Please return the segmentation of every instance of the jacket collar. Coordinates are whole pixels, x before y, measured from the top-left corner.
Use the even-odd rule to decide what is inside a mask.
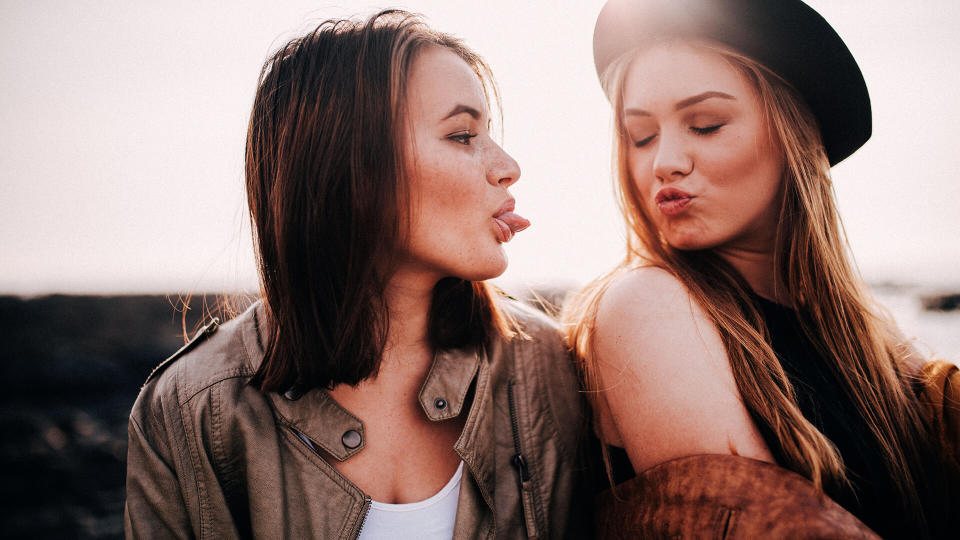
[[[477,379],[474,401],[463,432],[456,445],[457,450],[466,461],[468,453],[471,461],[491,455],[492,436],[478,436],[480,419],[493,413],[487,390],[488,384],[483,353],[472,349],[453,349],[438,352],[420,389],[418,400],[425,415],[431,421],[436,422],[455,418],[461,414],[471,385]],[[343,461],[362,450],[366,440],[362,422],[339,404],[323,389],[315,388],[303,393],[293,389],[283,394],[271,392],[268,397],[281,423],[295,430],[299,436],[308,440],[339,461]],[[242,338],[253,372],[258,368],[263,359],[263,326],[266,313],[261,301],[257,301],[244,315]],[[482,467],[492,475],[492,467]],[[485,449],[475,448],[479,442]],[[487,415],[480,412],[488,408]]]
[[[449,419],[459,416],[462,411],[468,391],[476,375],[481,362],[480,355],[473,349],[444,350],[437,353],[420,390],[418,397],[421,406],[428,419],[435,422]]]

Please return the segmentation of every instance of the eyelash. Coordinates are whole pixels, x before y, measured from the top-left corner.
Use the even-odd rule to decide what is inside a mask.
[[[691,126],[689,129],[697,135],[708,135],[714,133],[726,124],[718,124],[704,127],[697,127]],[[656,136],[655,134],[634,143],[634,147],[640,148],[645,146],[651,142]]]
[[[457,133],[449,136],[448,138],[456,142],[465,146],[470,146],[470,140],[478,135],[475,133],[464,132],[466,133]]]
[[[713,125],[704,127],[698,127],[690,126],[690,130],[699,135],[705,135],[713,133],[717,131],[726,124],[717,124]]]
[[[634,144],[635,147],[640,148],[645,146],[651,142],[656,136],[657,135],[652,135],[648,137],[639,141],[636,141]]]

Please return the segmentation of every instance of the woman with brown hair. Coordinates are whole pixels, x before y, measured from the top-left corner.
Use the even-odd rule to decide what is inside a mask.
[[[246,149],[246,182],[263,298],[225,325],[214,322],[149,377],[130,415],[125,531],[129,537],[449,538],[542,537],[577,534],[584,514],[573,512],[578,474],[573,466],[584,423],[574,369],[554,325],[547,318],[500,296],[482,281],[500,275],[507,267],[502,245],[529,223],[517,214],[508,189],[521,175],[516,162],[491,139],[489,97],[496,96],[487,65],[459,40],[426,27],[415,15],[387,10],[365,21],[333,20],[280,48],[264,65],[251,114]]]
[[[924,364],[869,295],[848,254],[830,180],[830,167],[855,152],[871,135],[871,111],[866,86],[855,60],[829,24],[800,0],[609,0],[598,18],[593,42],[597,70],[614,111],[618,192],[628,231],[627,258],[612,272],[596,281],[566,307],[567,339],[582,361],[611,478],[632,478],[603,500],[600,521],[606,533],[649,536],[786,537],[954,537],[958,506],[956,368],[946,363]]]

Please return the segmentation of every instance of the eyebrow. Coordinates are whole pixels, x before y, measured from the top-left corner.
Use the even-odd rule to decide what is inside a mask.
[[[684,99],[676,103],[674,109],[678,111],[711,98],[718,98],[732,100],[737,100],[732,95],[717,91],[708,91]],[[649,111],[637,108],[629,108],[624,111],[624,116],[653,116]]]
[[[465,113],[469,114],[472,117],[477,120],[479,120],[482,114],[476,109],[467,105],[458,104],[447,114],[441,120],[445,120],[460,114]]]

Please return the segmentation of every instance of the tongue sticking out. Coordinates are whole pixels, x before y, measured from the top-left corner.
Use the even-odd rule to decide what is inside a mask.
[[[514,234],[523,230],[524,230],[530,226],[530,221],[511,211],[501,214],[498,218],[506,223]]]
[[[529,227],[530,221],[511,211],[499,215],[495,218],[501,231],[502,241],[506,242],[512,239],[513,235]]]

